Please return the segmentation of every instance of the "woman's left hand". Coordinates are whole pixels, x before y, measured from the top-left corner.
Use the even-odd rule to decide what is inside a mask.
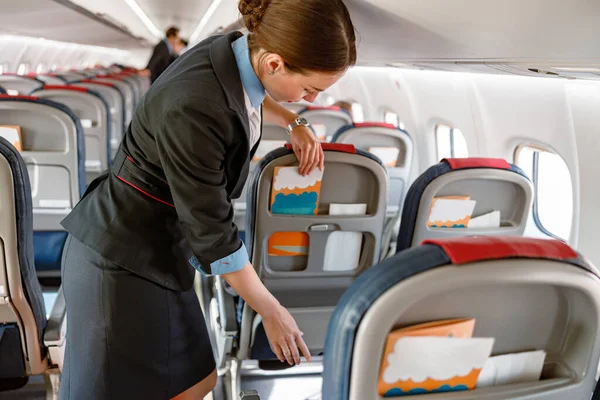
[[[324,167],[324,154],[320,142],[311,129],[305,126],[297,126],[290,133],[292,147],[295,154],[299,161],[299,173],[303,176],[308,175],[317,166],[322,170]]]

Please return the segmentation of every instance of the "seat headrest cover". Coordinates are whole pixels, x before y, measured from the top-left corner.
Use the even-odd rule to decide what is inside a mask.
[[[22,99],[36,101],[40,98],[34,96],[20,95],[0,95],[0,99]]]
[[[506,160],[498,158],[446,158],[442,160],[448,163],[452,170],[464,169],[473,168],[490,168],[510,170],[511,168],[510,164]]]
[[[42,89],[45,90],[67,90],[83,92],[88,92],[87,88],[83,87],[71,86],[63,85],[65,86],[57,85],[44,85]]]
[[[360,123],[354,123],[354,127],[357,128],[361,128],[376,127],[392,129],[396,130],[399,128],[394,125],[389,123],[381,122],[364,122]]]
[[[435,245],[443,249],[453,264],[466,264],[480,261],[511,258],[524,258],[545,259],[567,261],[577,259],[578,255],[573,249],[566,244],[558,240],[513,236],[465,236],[439,239],[428,239],[423,241],[421,245],[430,244]]]
[[[321,110],[338,111],[342,111],[342,109],[340,107],[336,106],[309,106],[303,111],[314,111]]]
[[[321,143],[321,148],[322,146],[323,151],[334,151],[355,154],[357,153],[355,146],[351,144],[329,143]],[[291,144],[286,142],[285,147],[289,150],[293,150],[293,148]]]

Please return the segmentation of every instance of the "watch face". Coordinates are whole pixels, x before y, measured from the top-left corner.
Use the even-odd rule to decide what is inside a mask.
[[[299,117],[296,119],[296,123],[299,125],[308,125],[308,121],[303,117]]]

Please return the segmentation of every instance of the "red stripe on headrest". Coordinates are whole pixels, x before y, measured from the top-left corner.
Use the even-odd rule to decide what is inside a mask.
[[[33,100],[35,101],[39,99],[39,97],[22,95],[16,95],[0,94],[0,98],[11,99],[20,99]]]
[[[321,148],[322,146],[323,151],[335,151],[356,154],[356,150],[355,146],[351,144],[331,143],[321,143]],[[292,144],[286,142],[285,147],[289,150],[293,150]]]
[[[361,123],[354,123],[354,127],[360,127],[358,128],[367,127],[382,127],[392,129],[396,129],[398,128],[394,125],[389,123],[381,122],[365,122]]]
[[[453,170],[471,168],[490,168],[503,169],[510,170],[510,164],[506,160],[498,158],[446,158],[441,161],[446,161],[450,166]]]
[[[341,107],[335,106],[309,106],[306,109],[306,111],[327,110],[336,111],[341,111]]]
[[[566,244],[558,240],[513,236],[465,236],[441,239],[426,239],[420,244],[433,244],[443,249],[453,264],[465,264],[480,261],[511,258],[529,258],[562,260],[577,259],[577,253]]]
[[[67,90],[83,92],[88,92],[87,88],[83,87],[72,86],[62,85],[44,85],[43,89],[46,90]]]
[[[110,87],[114,87],[114,85],[113,83],[105,82],[99,82],[94,80],[89,79],[85,79],[80,81],[80,82],[85,83],[91,83],[106,86]]]

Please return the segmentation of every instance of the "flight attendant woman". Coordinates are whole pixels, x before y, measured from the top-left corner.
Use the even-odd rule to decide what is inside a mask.
[[[300,174],[323,166],[324,156],[319,144],[303,120],[277,103],[304,99],[313,102],[319,92],[336,83],[356,60],[355,35],[350,16],[342,0],[241,0],[238,6],[250,33],[244,36],[239,32],[208,38],[183,54],[155,82],[139,104],[112,167],[90,185],[84,197],[62,223],[70,234],[63,253],[63,285],[68,317],[67,346],[60,395],[61,400],[128,399],[202,399],[216,384],[216,371],[207,330],[193,286],[195,269],[205,274],[219,274],[262,318],[271,346],[281,361],[300,363],[300,354],[311,357],[293,318],[260,282],[234,224],[231,198],[239,197],[247,177],[249,163],[260,139],[262,116],[290,129],[291,142],[299,161]]]

